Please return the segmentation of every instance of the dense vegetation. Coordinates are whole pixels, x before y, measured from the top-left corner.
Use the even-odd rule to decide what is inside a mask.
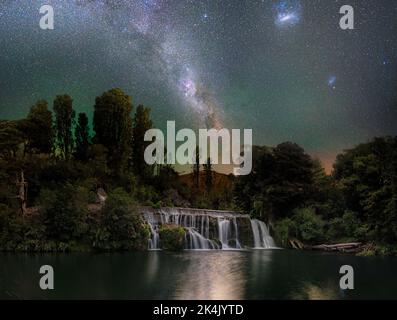
[[[183,249],[184,248],[185,240],[185,230],[181,227],[177,225],[169,224],[165,224],[161,226],[159,231],[159,235],[162,240],[163,249],[168,250],[175,251],[179,251]]]
[[[311,158],[295,143],[283,143],[274,148],[258,147],[254,148],[254,168],[250,175],[238,179],[235,186],[235,197],[236,205],[256,216],[273,224],[275,236],[282,245],[288,245],[288,239],[295,238],[309,244],[328,242],[361,241],[365,243],[374,243],[373,249],[386,253],[397,253],[397,138],[386,137],[374,139],[344,152],[337,157],[332,175],[326,175],[319,162]]]
[[[72,98],[66,94],[55,97],[51,111],[47,101],[41,100],[32,106],[26,118],[19,120],[0,120],[0,250],[53,251],[78,250],[115,250],[146,249],[150,230],[137,211],[137,205],[159,206],[185,206],[225,208],[231,204],[231,192],[221,194],[211,193],[211,164],[206,165],[205,173],[205,189],[202,193],[187,187],[178,179],[178,174],[171,166],[165,165],[148,166],[144,160],[144,134],[152,125],[150,108],[140,105],[134,110],[131,98],[119,89],[111,89],[95,99],[92,126],[86,113],[75,113]],[[98,190],[104,190],[107,195],[106,203],[101,202]]]
[[[327,175],[318,160],[312,158],[299,146],[288,141],[275,147],[253,147],[253,171],[249,176],[223,178],[213,172],[210,158],[204,166],[194,165],[190,183],[186,183],[170,165],[148,165],[142,160],[146,144],[143,138],[145,132],[152,127],[151,110],[142,105],[134,109],[131,98],[119,89],[111,89],[95,99],[92,126],[86,113],[76,114],[71,96],[63,95],[55,97],[51,111],[47,101],[41,100],[32,106],[25,120],[0,120],[0,250],[52,251],[81,250],[126,250],[146,248],[150,230],[137,210],[137,206],[187,206],[203,208],[241,210],[270,223],[273,232],[280,244],[287,246],[289,239],[295,238],[309,244],[343,241],[361,241],[375,244],[382,253],[392,253],[397,243],[397,138],[389,137],[377,138],[344,152],[337,157],[332,175]],[[184,231],[170,226],[161,231],[166,239],[181,239]],[[181,244],[173,240],[168,244],[172,250],[178,248]],[[97,190],[103,190],[107,197],[105,203]]]

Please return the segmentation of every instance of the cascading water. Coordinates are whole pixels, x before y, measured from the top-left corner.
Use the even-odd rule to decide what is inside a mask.
[[[151,237],[149,240],[149,249],[153,250],[158,249],[160,248],[159,243],[159,235],[156,229],[155,228],[156,222],[155,224],[154,214],[149,212],[146,212],[144,215],[145,219],[150,227]]]
[[[253,232],[254,240],[254,247],[257,248],[274,248],[275,244],[273,238],[270,236],[269,231],[265,223],[262,221],[256,219],[252,219],[254,220],[251,220],[251,224]]]
[[[219,235],[219,239],[221,243],[222,249],[229,249],[230,227],[230,222],[228,219],[222,218],[218,218],[218,225]]]
[[[158,231],[160,226],[164,224],[173,224],[178,225],[184,228],[186,233],[185,238],[185,249],[204,250],[218,249],[219,250],[227,250],[240,249],[252,247],[265,249],[275,247],[274,242],[265,223],[258,220],[251,220],[249,216],[241,214],[235,212],[185,208],[168,208],[156,209],[145,207],[141,209],[144,217],[150,227],[151,237],[149,241],[149,249],[154,250],[161,249],[161,239]]]

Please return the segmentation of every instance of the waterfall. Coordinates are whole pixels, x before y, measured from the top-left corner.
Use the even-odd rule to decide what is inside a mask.
[[[235,230],[235,244],[237,249],[241,249],[241,245],[238,238],[238,229],[237,220],[235,216],[232,220],[233,221],[233,225]]]
[[[276,247],[273,239],[270,235],[269,231],[265,223],[262,221],[256,219],[252,219],[251,222],[252,229],[254,240],[254,247],[257,248],[272,248]]]
[[[148,207],[140,208],[144,218],[149,226],[151,235],[148,246],[152,250],[156,250],[161,249],[161,239],[159,235],[159,229],[162,224],[173,224],[181,226],[185,229],[185,249],[192,250],[228,250],[249,248],[253,247],[263,249],[275,247],[274,242],[265,223],[258,220],[253,220],[247,215],[229,211],[183,208],[167,208],[155,209]]]
[[[150,212],[145,212],[144,217],[150,227],[151,237],[149,240],[149,249],[152,250],[158,249],[160,248],[159,241],[159,235],[156,228],[155,227],[156,225],[154,217],[154,214]]]
[[[207,238],[206,238],[193,228],[188,228],[187,231],[185,244],[185,248],[188,249],[207,249],[205,250],[212,249],[219,249],[219,246],[213,241]]]
[[[224,249],[228,249],[230,248],[228,244],[229,243],[230,233],[230,220],[223,218],[218,218],[218,225],[219,239],[221,243],[221,248]]]

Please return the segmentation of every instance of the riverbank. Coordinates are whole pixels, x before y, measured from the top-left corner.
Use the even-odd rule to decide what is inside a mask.
[[[397,256],[397,246],[370,243],[364,244],[360,242],[341,243],[331,244],[309,245],[305,245],[300,241],[296,239],[289,239],[289,247],[296,250],[317,251],[332,252],[334,253],[347,254],[359,256]]]

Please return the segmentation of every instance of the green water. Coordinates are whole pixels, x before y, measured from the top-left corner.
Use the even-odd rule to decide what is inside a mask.
[[[80,299],[319,299],[397,299],[397,257],[360,257],[312,252],[302,252],[286,250],[255,250],[253,251],[187,251],[180,253],[170,253],[158,251],[117,254],[59,254],[55,255],[9,254],[0,254],[0,298],[39,299],[64,298]],[[55,274],[55,291],[42,291],[39,287],[39,267],[46,264],[53,266]],[[355,273],[355,289],[348,291],[339,290],[339,267],[345,264],[353,266]]]

